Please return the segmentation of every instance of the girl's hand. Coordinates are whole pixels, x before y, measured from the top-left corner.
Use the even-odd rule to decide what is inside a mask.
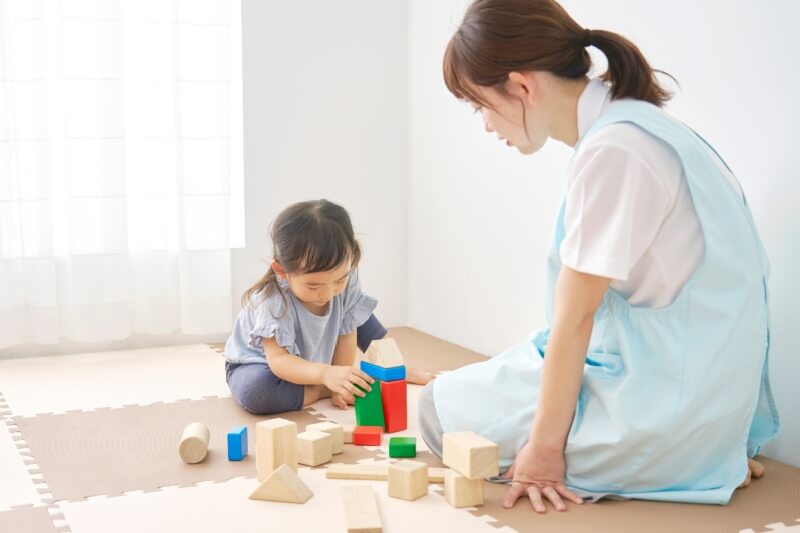
[[[371,385],[375,380],[359,369],[348,366],[331,365],[325,369],[323,376],[323,384],[334,394],[338,394],[344,396],[354,396],[364,397],[365,393],[360,389],[367,391],[371,390]],[[361,389],[356,386],[357,384]]]
[[[513,480],[503,502],[504,508],[511,508],[521,496],[527,496],[536,512],[541,513],[547,512],[543,501],[548,499],[557,511],[565,511],[566,507],[563,498],[578,504],[584,503],[582,499],[571,491],[564,485],[565,465],[562,451],[552,452],[534,452],[533,446],[529,440],[521,449],[516,458],[515,462],[502,477]]]
[[[334,406],[340,409],[344,410],[348,408],[348,405],[353,403],[352,401],[350,402],[342,395],[336,393],[332,393],[331,397],[331,401]]]

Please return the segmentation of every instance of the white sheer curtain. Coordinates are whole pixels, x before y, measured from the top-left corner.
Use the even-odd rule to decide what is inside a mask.
[[[15,346],[109,342],[141,335],[207,335],[229,331],[232,312],[230,248],[244,245],[241,122],[241,24],[239,0],[0,0],[0,349]]]

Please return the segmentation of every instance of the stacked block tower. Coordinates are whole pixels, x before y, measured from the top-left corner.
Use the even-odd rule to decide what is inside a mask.
[[[364,398],[357,397],[355,402],[356,420],[358,426],[379,426],[384,428],[386,433],[393,433],[407,429],[407,392],[406,369],[402,355],[394,339],[387,338],[373,341],[368,348],[365,359],[360,362],[360,369],[375,379],[372,389]]]

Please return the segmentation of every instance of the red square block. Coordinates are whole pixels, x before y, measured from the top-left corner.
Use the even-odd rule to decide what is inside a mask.
[[[383,430],[382,426],[357,426],[353,429],[352,438],[352,443],[358,445],[370,445],[379,446],[381,442]]]
[[[407,384],[406,380],[397,380],[393,381],[381,381],[381,395],[383,408],[385,429],[386,433],[393,433],[407,429]]]

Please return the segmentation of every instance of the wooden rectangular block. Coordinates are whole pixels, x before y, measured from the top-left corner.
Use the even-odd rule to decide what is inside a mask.
[[[428,468],[426,464],[416,461],[403,460],[388,466],[388,490],[389,496],[412,501],[426,495],[428,491]]]
[[[339,424],[328,422],[322,422],[320,423],[310,424],[305,427],[306,431],[318,431],[330,434],[332,437],[332,453],[335,455],[343,452],[344,436],[344,428]]]
[[[446,470],[445,475],[444,487],[445,491],[445,498],[452,506],[457,508],[464,507],[469,507],[482,505],[484,501],[483,494],[483,479],[469,479],[452,470]]]
[[[385,481],[388,479],[388,463],[370,464],[346,464],[336,463],[328,466],[326,470],[326,479],[333,479],[364,480]],[[435,467],[428,467],[428,483],[444,483],[445,473],[450,469]]]
[[[297,423],[281,418],[275,418],[256,423],[256,456],[257,476],[260,481],[264,481],[269,474],[282,464],[286,464],[297,471]]]
[[[380,383],[385,433],[391,433],[406,430],[408,426],[407,419],[407,383],[405,379],[394,381],[383,381]]]
[[[480,479],[499,475],[499,448],[495,443],[473,432],[463,431],[443,434],[443,453],[442,457],[444,464],[469,479]]]
[[[381,444],[383,428],[379,426],[357,426],[353,431],[353,444],[360,445],[367,445],[378,446]]]
[[[386,368],[404,366],[404,362],[403,357],[395,340],[391,338],[386,338],[372,341],[366,352],[366,359],[369,363]]]
[[[227,442],[228,460],[233,461],[240,461],[248,454],[247,430],[247,426],[239,426],[230,430],[227,434]]]
[[[332,460],[333,438],[329,433],[317,431],[306,431],[297,435],[297,459],[298,463],[314,467],[328,462]]]
[[[402,366],[386,368],[373,364],[367,361],[362,360],[360,363],[360,369],[367,374],[375,379],[386,381],[392,381],[406,378],[406,367]]]
[[[371,486],[348,486],[341,489],[342,498],[345,514],[346,527],[348,533],[382,533],[382,524],[377,505],[375,494]]]
[[[355,405],[356,421],[358,426],[379,426],[383,427],[385,423],[384,418],[381,395],[381,387],[380,382],[376,380],[371,386],[371,390],[367,392],[365,397],[355,396]]]
[[[356,426],[354,425],[343,425],[343,443],[353,443],[353,439],[352,435],[354,430]]]
[[[429,483],[444,483],[445,475],[447,468],[433,467],[428,467],[428,479]]]
[[[389,457],[394,458],[409,458],[416,457],[416,437],[391,437],[389,443]]]

